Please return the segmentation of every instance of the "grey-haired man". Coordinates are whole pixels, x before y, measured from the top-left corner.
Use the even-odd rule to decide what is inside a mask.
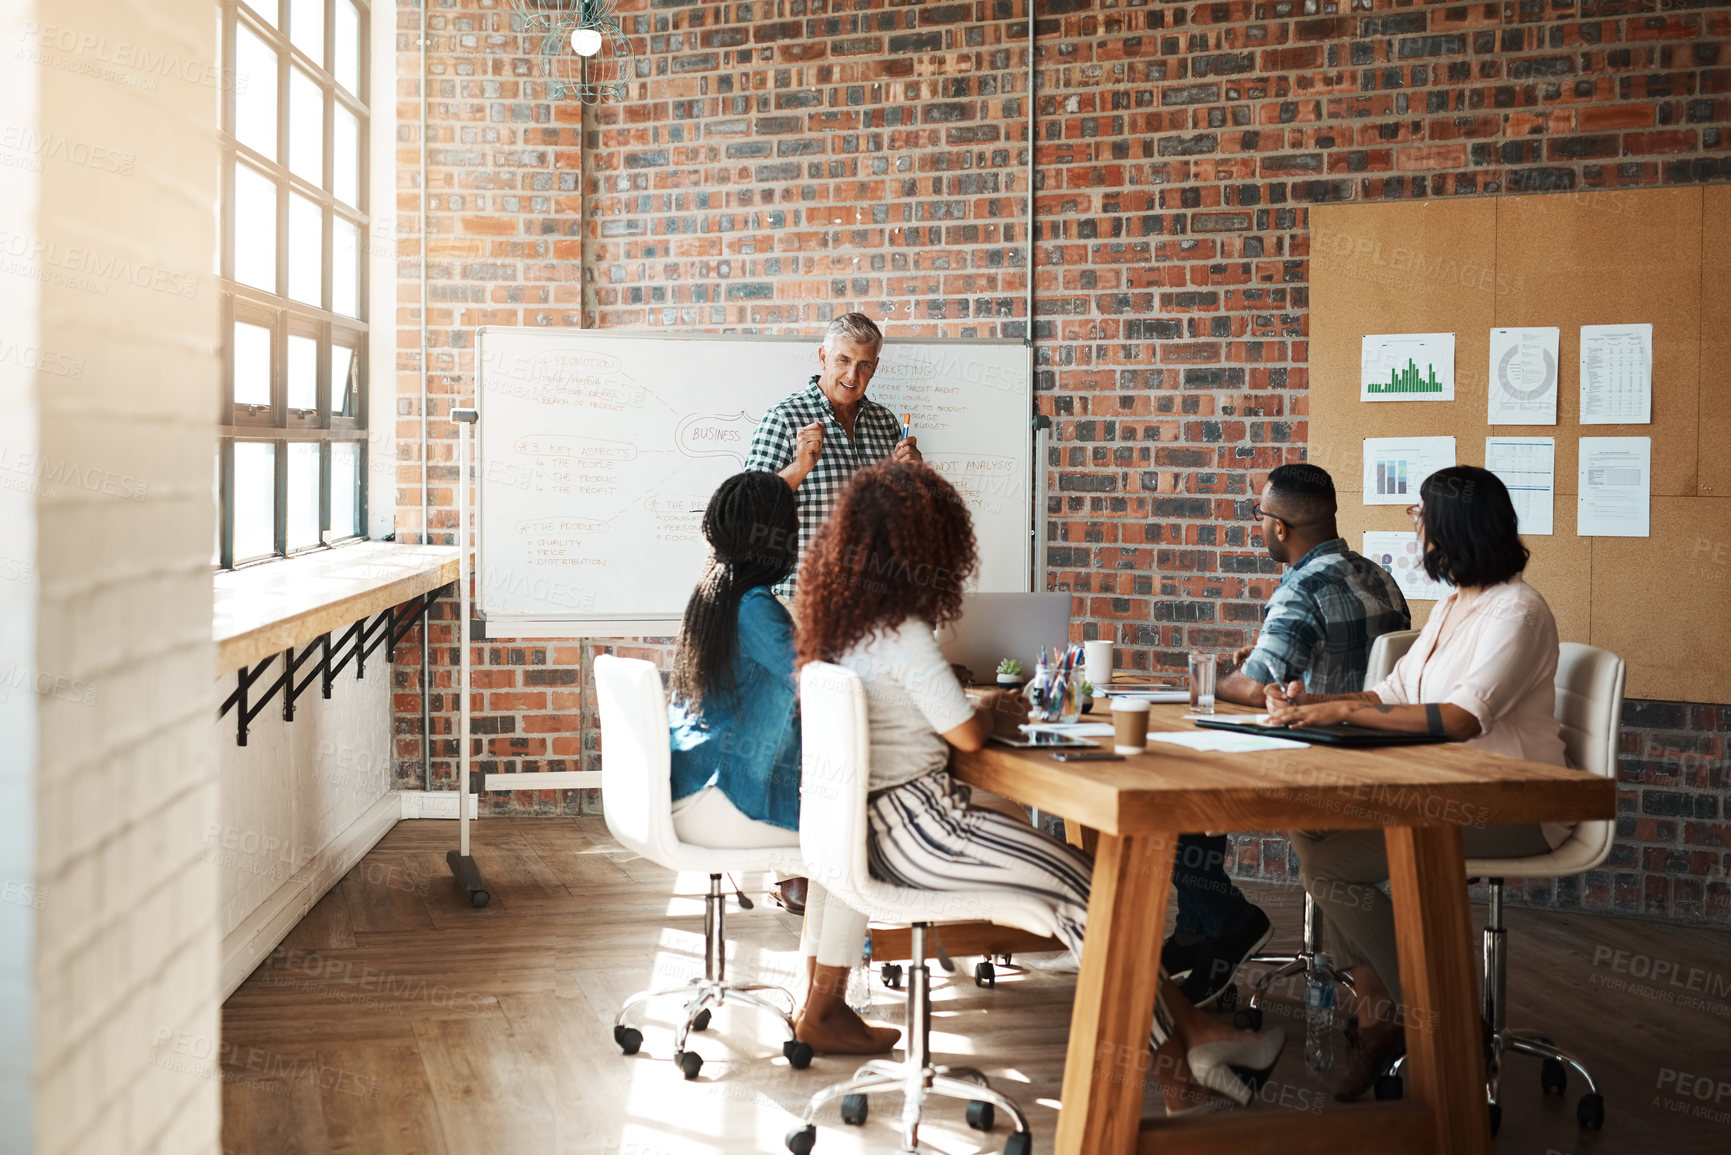
[[[818,352],[819,370],[807,386],[783,399],[766,413],[755,434],[744,468],[778,473],[795,490],[799,512],[801,553],[828,517],[841,493],[856,472],[890,457],[898,461],[922,461],[914,437],[903,438],[902,425],[890,410],[864,396],[877,365],[883,342],[882,330],[864,313],[852,312],[831,321]],[[807,887],[804,877],[782,878],[769,897],[794,914],[803,914]],[[791,597],[797,575],[791,575],[774,590],[783,597]]]
[[[864,395],[878,364],[884,337],[876,324],[863,313],[851,312],[831,321],[819,350],[819,370],[808,386],[783,399],[767,412],[756,431],[744,468],[778,473],[797,492],[802,550],[829,516],[842,490],[857,471],[887,459],[921,462],[916,437],[904,437],[901,421],[887,408]],[[791,597],[795,579],[791,575],[775,592]]]

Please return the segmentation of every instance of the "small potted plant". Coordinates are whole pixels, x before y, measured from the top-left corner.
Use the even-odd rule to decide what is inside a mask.
[[[1081,700],[1081,713],[1087,714],[1092,712],[1096,691],[1092,684],[1085,677],[1081,680],[1078,690]]]
[[[996,681],[999,686],[1008,689],[1019,689],[1023,684],[1023,667],[1019,660],[1012,658],[1006,658],[999,663],[996,670]]]

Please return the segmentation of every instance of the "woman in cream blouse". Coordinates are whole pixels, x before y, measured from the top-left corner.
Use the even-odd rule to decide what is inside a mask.
[[[1564,748],[1554,710],[1558,639],[1555,621],[1543,597],[1520,578],[1530,554],[1518,537],[1516,515],[1506,488],[1496,475],[1475,466],[1456,466],[1433,473],[1421,486],[1419,503],[1410,509],[1427,574],[1456,588],[1435,607],[1414,646],[1374,690],[1357,694],[1308,696],[1299,682],[1268,698],[1272,723],[1323,725],[1345,721],[1364,726],[1441,735],[1473,748],[1539,762],[1564,765]],[[1334,1087],[1337,1099],[1357,1099],[1405,1045],[1392,906],[1376,884],[1389,877],[1381,830],[1328,831],[1291,832],[1303,882],[1332,931],[1328,943],[1338,969],[1350,969],[1358,998],[1359,1044]],[[1467,857],[1519,857],[1544,853],[1566,839],[1570,827],[1546,825],[1463,828]]]

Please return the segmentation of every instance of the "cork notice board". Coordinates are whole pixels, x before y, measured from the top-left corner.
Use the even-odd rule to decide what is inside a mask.
[[[1613,650],[1627,661],[1629,697],[1716,703],[1731,702],[1731,663],[1723,657],[1731,633],[1731,278],[1731,188],[1613,191],[1312,208],[1309,458],[1332,473],[1341,497],[1340,527],[1356,549],[1365,530],[1409,530],[1402,507],[1364,505],[1359,490],[1364,437],[1453,435],[1459,463],[1483,465],[1485,436],[1551,436],[1556,444],[1555,533],[1524,537],[1533,557],[1525,578],[1545,596],[1557,619],[1560,637]],[[1643,539],[1576,537],[1578,439],[1582,436],[1649,436],[1652,440],[1651,537]],[[1653,422],[1649,425],[1579,425],[1578,342],[1582,324],[1653,324]],[[1487,422],[1489,331],[1518,325],[1560,328],[1558,425],[1491,427]],[[1456,399],[1451,402],[1359,402],[1359,354],[1364,334],[1453,331],[1456,338]],[[1415,626],[1427,616],[1432,603],[1415,603]]]

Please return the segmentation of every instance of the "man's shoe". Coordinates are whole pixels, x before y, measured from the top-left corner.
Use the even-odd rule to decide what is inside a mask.
[[[768,893],[771,900],[792,914],[803,915],[805,911],[808,885],[808,878],[795,876],[783,880]]]
[[[1178,934],[1175,932],[1164,940],[1161,950],[1161,966],[1168,978],[1179,983],[1191,973],[1196,961],[1210,944],[1207,939],[1201,938],[1189,943],[1178,942]]]
[[[1272,936],[1271,922],[1259,907],[1248,906],[1247,915],[1239,927],[1229,934],[1202,944],[1189,973],[1182,983],[1182,993],[1198,1008],[1206,1008],[1212,1005],[1231,984],[1240,966],[1265,945]]]

